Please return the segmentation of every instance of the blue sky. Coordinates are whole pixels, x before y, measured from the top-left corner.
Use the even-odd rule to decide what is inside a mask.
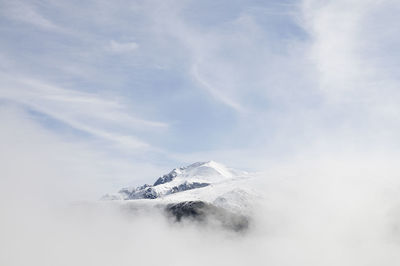
[[[200,160],[213,160],[248,169],[263,169],[266,161],[291,157],[314,149],[317,153],[350,149],[361,150],[386,149],[397,150],[399,127],[399,74],[398,31],[400,22],[396,19],[400,6],[396,1],[316,1],[312,0],[296,1],[101,1],[0,1],[0,103],[4,109],[18,109],[18,115],[62,141],[86,144],[110,158],[143,164],[154,164],[167,168]]]
[[[400,221],[400,72],[400,0],[0,0],[0,265],[63,265],[124,265],[132,261],[138,264],[186,265],[206,264],[305,265],[399,265]],[[120,210],[97,202],[104,194],[118,192],[122,187],[153,184],[158,177],[177,167],[211,159],[233,168],[258,172],[247,180],[258,196],[246,202],[247,189],[228,192],[222,198],[238,198],[247,207],[244,213],[252,215],[249,233],[237,237],[211,228],[203,230],[188,224],[170,227],[151,211],[143,211],[143,217],[125,217],[130,204]]]

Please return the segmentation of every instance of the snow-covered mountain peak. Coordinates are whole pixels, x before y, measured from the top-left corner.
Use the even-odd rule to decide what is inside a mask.
[[[145,184],[141,186],[121,189],[117,194],[108,194],[103,197],[104,200],[130,200],[127,205],[136,207],[132,209],[148,207],[164,208],[167,213],[179,221],[184,217],[190,217],[202,221],[206,221],[205,217],[209,217],[214,220],[220,222],[224,226],[238,231],[248,227],[248,216],[251,211],[252,202],[256,199],[257,195],[249,186],[249,181],[252,177],[249,173],[229,168],[221,164],[214,161],[209,161],[205,162],[197,162],[184,167],[176,168],[164,175],[158,178],[153,185]]]
[[[144,184],[142,186],[126,188],[121,189],[117,194],[106,195],[103,199],[154,199],[189,190],[200,189],[212,185],[222,184],[247,175],[247,173],[243,171],[234,170],[214,161],[208,161],[204,162],[196,162],[185,167],[175,168],[170,172],[158,178],[153,185]]]
[[[190,165],[186,167],[180,168],[179,171],[178,176],[184,179],[193,179],[191,178],[205,180],[209,182],[216,182],[220,181],[224,179],[231,178],[237,175],[238,172],[228,168],[221,164],[214,161],[209,161],[205,162],[197,162]]]

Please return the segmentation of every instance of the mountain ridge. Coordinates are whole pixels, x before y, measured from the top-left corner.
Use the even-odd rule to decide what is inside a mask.
[[[157,178],[153,185],[145,184],[140,186],[123,188],[115,194],[107,194],[101,199],[106,200],[124,200],[147,199],[154,199],[189,190],[197,189],[227,181],[242,176],[246,176],[248,173],[244,171],[239,171],[225,166],[214,161],[208,161],[204,162],[197,162],[184,167],[175,168],[167,174],[166,174]]]
[[[177,222],[187,219],[201,223],[206,223],[211,220],[215,221],[223,227],[236,231],[240,231],[246,229],[249,225],[253,204],[258,195],[249,186],[249,179],[253,176],[247,172],[229,168],[221,164],[214,161],[208,161],[204,162],[197,162],[184,167],[175,168],[168,173],[158,177],[152,185],[146,184],[140,186],[134,187],[123,188],[115,194],[108,194],[103,196],[102,200],[110,200],[120,202],[123,206],[127,206],[130,210],[147,209],[163,209],[165,214]]]

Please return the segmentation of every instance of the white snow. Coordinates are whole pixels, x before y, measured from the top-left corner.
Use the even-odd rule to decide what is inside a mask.
[[[162,203],[172,203],[184,201],[192,201],[199,200],[211,203],[217,206],[225,208],[234,211],[245,212],[249,207],[249,202],[258,196],[248,185],[252,175],[244,171],[232,169],[214,161],[208,161],[206,162],[197,162],[188,166],[174,169],[170,172],[175,172],[177,175],[172,181],[157,185],[152,187],[158,196],[156,199],[136,199],[128,200],[129,203],[147,203],[152,205]],[[187,190],[170,194],[171,189],[185,183],[195,183],[206,183],[211,184],[205,187]],[[106,195],[103,199],[110,200],[126,200],[128,195],[121,192],[117,194]],[[127,191],[133,191],[134,188],[128,188]]]

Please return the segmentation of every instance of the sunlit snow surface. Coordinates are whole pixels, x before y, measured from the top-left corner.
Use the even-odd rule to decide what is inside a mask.
[[[224,224],[231,224],[232,220],[240,220],[239,228],[242,228],[244,220],[247,227],[252,211],[253,204],[258,197],[254,189],[250,188],[249,183],[255,177],[247,172],[233,169],[213,161],[207,162],[197,162],[188,166],[174,169],[169,173],[158,178],[153,185],[142,185],[137,187],[123,188],[118,193],[105,195],[102,199],[115,201],[114,202],[130,209],[136,210],[139,208],[152,208],[172,211],[171,212],[177,220],[181,220],[181,215],[197,219],[212,216]]]

